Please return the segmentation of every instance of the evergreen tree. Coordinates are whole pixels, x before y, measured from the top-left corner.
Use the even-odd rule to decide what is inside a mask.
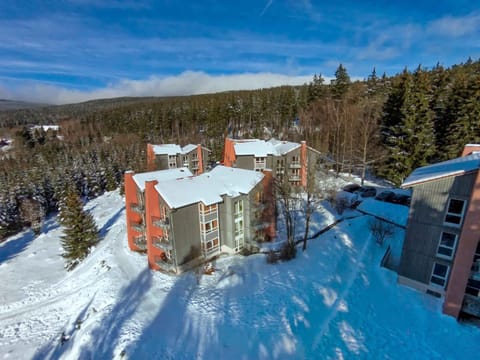
[[[341,99],[345,96],[348,91],[351,81],[346,69],[341,63],[337,69],[335,73],[335,78],[332,82],[332,94],[335,99]]]
[[[476,143],[480,141],[480,75],[472,74],[467,74],[461,73],[454,85],[449,100],[447,112],[448,129],[446,139],[446,158],[451,158],[459,155],[464,145],[468,143]]]
[[[61,241],[64,251],[62,255],[66,260],[65,266],[69,271],[74,268],[88,255],[92,248],[98,243],[99,239],[98,230],[92,215],[84,211],[82,202],[76,190],[71,185],[64,193],[60,208],[60,222],[64,229],[64,234]]]
[[[435,140],[433,126],[433,112],[430,108],[430,83],[427,72],[419,67],[412,76],[409,72],[405,69],[385,103],[382,133],[384,144],[389,154],[380,172],[387,178],[396,184],[400,184],[415,168],[428,164],[435,154]]]

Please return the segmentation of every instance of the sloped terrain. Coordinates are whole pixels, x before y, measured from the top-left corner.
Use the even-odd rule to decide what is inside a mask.
[[[264,255],[222,257],[214,262],[215,272],[211,275],[189,272],[177,277],[148,270],[144,255],[130,252],[127,247],[123,199],[114,191],[88,203],[87,208],[94,214],[104,239],[87,259],[72,272],[64,271],[60,243],[61,230],[53,217],[46,222],[42,234],[36,238],[28,231],[0,244],[0,359],[111,359],[115,358],[148,359],[250,359],[313,358],[344,359],[348,358],[429,359],[468,358],[480,351],[480,328],[459,324],[455,320],[441,314],[438,300],[396,284],[396,274],[378,266],[385,250],[377,245],[368,232],[369,216],[354,214],[309,243],[306,253],[299,252],[297,258],[287,263],[267,264]],[[320,228],[335,219],[328,210],[324,209],[314,216],[314,229]],[[392,242],[401,241],[404,231],[398,227]]]

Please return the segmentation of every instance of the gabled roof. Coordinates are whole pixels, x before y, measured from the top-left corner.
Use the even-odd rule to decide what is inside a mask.
[[[171,209],[174,209],[201,202],[206,205],[211,205],[222,201],[222,196],[225,195],[234,197],[243,194],[249,193],[264,177],[262,173],[249,170],[221,166],[217,166],[211,172],[202,174],[198,176],[187,177],[179,179],[160,182],[154,187]]]
[[[155,180],[159,182],[185,177],[192,176],[191,172],[188,168],[182,167],[184,168],[176,168],[172,169],[155,171],[151,172],[139,173],[132,176],[137,186],[141,191],[145,191],[145,182]]]
[[[267,141],[263,140],[253,139],[246,140],[232,140],[235,142],[234,147],[236,156],[247,155],[253,155],[259,157],[265,157],[269,155],[274,155],[278,156],[283,155],[287,153],[300,147],[301,145],[297,143],[287,141],[283,141],[275,139],[271,139]]]
[[[480,153],[475,152],[470,155],[465,156],[442,162],[418,168],[411,173],[403,183],[401,187],[409,187],[421,183],[451,176],[457,176],[474,171],[477,171],[480,167]]]

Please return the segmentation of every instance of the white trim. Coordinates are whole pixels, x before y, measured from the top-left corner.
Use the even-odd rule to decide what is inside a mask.
[[[446,231],[442,231],[440,235],[440,239],[437,248],[436,256],[440,258],[442,258],[450,260],[453,258],[455,252],[458,239],[458,234],[452,232]],[[443,236],[444,233],[454,235],[454,242],[452,248],[449,247],[441,244]],[[452,251],[450,256],[443,254],[439,253],[439,250],[441,247]]]
[[[448,199],[447,205],[445,210],[444,221],[444,225],[449,226],[460,228],[463,222],[463,220],[465,213],[467,200],[455,198],[454,199],[453,197]],[[456,213],[449,212],[448,209],[450,208],[450,204],[452,200],[460,201],[463,203],[461,212],[460,214]],[[460,222],[458,224],[451,222],[446,221],[447,216],[451,216],[458,217],[460,218]]]
[[[449,276],[450,268],[450,266],[438,262],[434,262],[433,265],[430,278],[430,285],[444,289],[446,288],[448,276]],[[435,266],[438,265],[448,267],[444,278],[436,274],[434,274]],[[432,282],[432,277],[435,277],[439,279],[443,279],[444,280],[444,284],[442,285]]]

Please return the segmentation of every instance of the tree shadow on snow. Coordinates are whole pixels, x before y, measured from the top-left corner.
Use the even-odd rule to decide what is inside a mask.
[[[58,335],[59,336],[38,350],[33,357],[32,360],[40,360],[59,359],[63,354],[67,353],[72,347],[75,335],[75,331],[77,330],[77,326],[83,322],[88,316],[88,311],[93,301],[94,297],[92,297],[86,306],[82,310],[76,318],[74,322],[65,326],[63,333]]]
[[[92,342],[83,346],[80,351],[79,359],[102,359],[109,360],[115,358],[115,350],[118,344],[119,339],[122,334],[123,325],[131,319],[145,295],[151,287],[152,279],[152,275],[150,270],[146,268],[127,287],[122,290],[114,307],[99,321],[99,325],[90,332]]]
[[[0,264],[7,261],[12,259],[17,256],[26,249],[35,238],[35,236],[32,230],[27,230],[29,231],[24,232],[21,236],[16,239],[11,239],[4,243],[0,245]]]
[[[112,225],[114,225],[118,219],[122,214],[122,213],[125,208],[123,207],[117,211],[114,215],[107,220],[100,230],[100,236],[102,237],[106,236]]]

